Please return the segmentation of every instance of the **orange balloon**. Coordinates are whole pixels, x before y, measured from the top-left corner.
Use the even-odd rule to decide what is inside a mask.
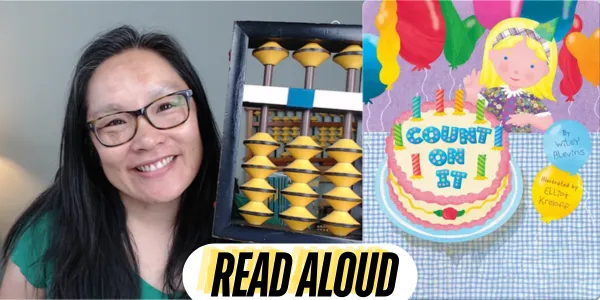
[[[387,0],[383,0],[380,4],[378,14],[376,15],[375,22],[376,28],[380,31],[386,27],[387,20],[391,17],[390,14],[395,14],[396,12],[396,5],[397,5],[395,1]]]
[[[565,40],[565,43],[568,49],[577,60],[580,71],[583,77],[595,86],[600,86],[600,27],[591,34],[589,38],[579,32],[570,33]]]

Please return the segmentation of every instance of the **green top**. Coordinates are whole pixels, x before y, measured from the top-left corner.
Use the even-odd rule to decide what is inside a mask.
[[[44,216],[35,224],[31,226],[23,233],[11,255],[11,259],[20,269],[22,273],[31,285],[37,288],[44,289],[52,285],[52,276],[53,264],[45,265],[40,261],[48,246],[49,242],[48,235],[50,224],[49,216]],[[140,277],[141,285],[141,299],[168,299],[168,296],[152,286]]]

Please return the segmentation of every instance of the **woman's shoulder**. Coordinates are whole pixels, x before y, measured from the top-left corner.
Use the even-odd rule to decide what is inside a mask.
[[[52,213],[46,213],[25,223],[19,231],[13,248],[10,254],[11,261],[18,266],[21,272],[32,285],[37,288],[45,288],[52,268],[46,261],[45,255],[50,243],[52,228],[54,225],[55,215]]]
[[[51,212],[47,212],[35,217],[32,217],[26,221],[18,233],[19,241],[23,241],[29,239],[35,239],[42,238],[48,236],[54,226],[54,224],[56,217],[55,213]]]

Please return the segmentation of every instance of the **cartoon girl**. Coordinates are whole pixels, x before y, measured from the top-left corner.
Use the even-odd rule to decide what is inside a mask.
[[[496,116],[507,132],[530,133],[532,128],[544,131],[553,124],[553,120],[542,99],[556,101],[552,93],[552,89],[557,67],[557,48],[554,39],[547,40],[535,31],[538,27],[543,32],[545,24],[541,26],[533,20],[522,18],[510,18],[500,22],[491,30],[485,42],[482,67],[481,72],[474,70],[463,79],[466,95],[466,101],[476,103],[478,99],[484,99],[486,103],[486,110]]]

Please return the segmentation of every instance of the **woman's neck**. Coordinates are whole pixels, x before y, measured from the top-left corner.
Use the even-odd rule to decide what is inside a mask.
[[[121,195],[121,198],[125,207],[127,215],[127,225],[130,231],[140,231],[145,232],[150,231],[156,234],[160,234],[164,233],[171,234],[175,224],[176,217],[179,207],[180,199],[164,203],[147,203],[132,198],[126,195]]]

